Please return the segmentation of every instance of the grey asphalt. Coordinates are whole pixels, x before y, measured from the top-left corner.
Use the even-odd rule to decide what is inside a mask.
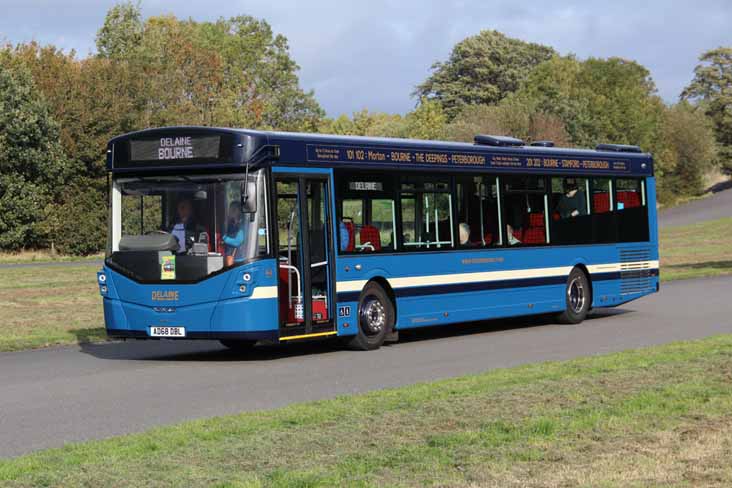
[[[658,217],[659,227],[670,227],[687,225],[710,220],[714,220],[726,217],[732,217],[732,190],[728,189],[713,194],[705,198],[665,210],[660,211]]]
[[[100,344],[0,354],[0,457],[9,457],[70,442],[142,431],[151,427],[192,419],[282,406],[287,404],[416,383],[534,362],[565,359],[732,332],[732,302],[729,298],[732,277],[676,282],[663,286],[659,293],[611,310],[599,311],[581,325],[555,325],[547,319],[526,318],[470,324],[402,334],[402,341],[373,352],[342,351],[335,342],[262,347],[249,355],[240,355],[224,350],[215,342],[133,342]]]

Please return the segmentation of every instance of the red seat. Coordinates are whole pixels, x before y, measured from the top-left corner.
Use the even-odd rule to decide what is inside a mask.
[[[605,213],[610,211],[610,206],[609,195],[606,191],[602,193],[597,193],[593,194],[593,208],[594,213]]]
[[[640,207],[641,203],[640,198],[638,193],[633,191],[621,191],[617,193],[618,203],[623,203],[624,208]]]
[[[539,227],[543,228],[544,226],[544,213],[540,213],[536,212],[538,213],[530,213],[529,216],[529,226],[530,228],[535,227]]]
[[[379,229],[372,225],[362,225],[360,232],[360,244],[362,245],[368,243],[373,247],[373,251],[381,251],[381,246]],[[363,249],[366,251],[372,251],[372,248],[366,247]]]
[[[542,244],[546,242],[545,233],[545,228],[544,213],[529,213],[529,227],[524,230],[522,242],[526,244]]]

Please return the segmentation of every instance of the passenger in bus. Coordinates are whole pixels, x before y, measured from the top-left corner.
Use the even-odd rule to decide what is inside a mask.
[[[515,235],[513,226],[511,224],[507,224],[507,236],[508,244],[512,246],[514,245],[518,245],[522,243]]]
[[[245,254],[241,248],[245,240],[245,233],[242,221],[241,202],[235,201],[230,204],[228,213],[226,233],[222,239],[225,247],[225,262],[226,266],[230,266],[237,262],[243,262]]]
[[[183,198],[177,202],[176,209],[176,220],[169,232],[176,237],[179,244],[178,253],[185,253],[188,248],[188,243],[194,240],[198,230],[198,226],[195,222],[193,215],[193,207],[191,199]]]
[[[586,196],[584,192],[579,189],[576,180],[573,178],[565,178],[563,184],[564,193],[557,205],[556,210],[562,219],[570,218],[588,214]]]
[[[469,225],[462,221],[459,225],[459,241],[461,246],[471,246],[470,238],[471,230]]]

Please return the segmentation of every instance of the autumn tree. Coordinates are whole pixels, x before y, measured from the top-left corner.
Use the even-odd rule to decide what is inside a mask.
[[[658,183],[658,199],[663,202],[670,202],[684,195],[698,195],[704,191],[704,176],[711,168],[716,158],[716,147],[712,121],[702,113],[687,102],[683,101],[664,110],[658,140],[654,147],[655,171]]]
[[[694,70],[695,75],[690,85],[686,87],[682,94],[682,99],[689,100],[695,103],[709,116],[713,123],[717,142],[719,146],[719,158],[723,168],[728,172],[732,172],[732,47],[722,47],[703,53],[700,59],[700,63]]]
[[[535,66],[551,58],[556,52],[549,47],[512,38],[493,30],[483,30],[479,34],[467,38],[455,45],[447,61],[432,64],[433,73],[415,90],[415,95],[434,99],[440,102],[449,119],[453,119],[464,105],[496,104],[509,94],[517,90]]]
[[[457,141],[472,142],[476,134],[489,134],[513,136],[522,139],[528,143],[540,140],[551,140],[558,146],[566,147],[571,145],[568,134],[563,123],[559,117],[539,111],[534,106],[522,104],[515,101],[511,101],[492,106],[486,105],[474,105],[464,107],[458,115],[445,129],[446,138]]]

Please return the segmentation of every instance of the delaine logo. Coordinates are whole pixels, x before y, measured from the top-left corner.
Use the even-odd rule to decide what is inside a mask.
[[[152,301],[179,301],[179,291],[152,291]]]

